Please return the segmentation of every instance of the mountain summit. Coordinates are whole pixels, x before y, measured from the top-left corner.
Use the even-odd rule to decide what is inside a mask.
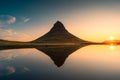
[[[59,21],[57,21],[54,25],[50,31],[50,32],[54,33],[52,32],[68,32],[65,28],[63,24]]]
[[[57,21],[54,25],[49,32],[42,36],[43,37],[38,38],[32,42],[39,43],[75,43],[86,42],[88,42],[78,38],[67,31],[64,26],[60,21]]]

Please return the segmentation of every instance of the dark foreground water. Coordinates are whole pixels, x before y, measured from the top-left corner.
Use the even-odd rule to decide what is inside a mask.
[[[78,46],[60,47],[48,47],[32,48],[20,49],[0,50],[0,80],[120,80],[120,46],[116,46],[110,45],[112,46],[104,45],[91,45],[87,46],[83,46],[79,47]]]

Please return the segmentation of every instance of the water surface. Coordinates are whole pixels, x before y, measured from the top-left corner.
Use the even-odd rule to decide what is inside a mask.
[[[79,47],[77,46],[57,47],[47,47],[31,48],[19,49],[1,50],[0,53],[0,80],[68,80],[66,79],[73,80],[120,80],[120,46],[116,46],[110,45],[112,46],[106,45],[91,45],[87,46],[83,46]]]

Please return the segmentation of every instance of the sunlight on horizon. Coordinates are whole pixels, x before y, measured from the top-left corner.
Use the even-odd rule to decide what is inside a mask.
[[[112,41],[116,39],[115,38],[114,36],[110,36],[109,39],[110,40]]]
[[[79,38],[87,41],[96,42],[103,42],[107,40],[120,40],[120,20],[120,11],[116,8],[119,7],[120,7],[120,5],[117,4],[111,7],[107,7],[106,5],[103,7],[100,6],[102,5],[94,5],[86,8],[86,7],[81,8],[67,11],[63,12],[63,14],[53,15],[49,15],[49,17],[44,19],[45,18],[39,18],[39,17],[41,15],[36,15],[36,17],[38,17],[38,19],[33,20],[34,18],[27,17],[26,19],[30,21],[26,24],[22,25],[16,25],[14,26],[18,26],[18,28],[14,28],[11,24],[10,31],[9,29],[7,30],[1,29],[1,33],[0,38],[3,39],[14,40],[27,41],[31,41],[36,39],[42,36],[48,32],[53,26],[56,22],[57,20],[61,21],[67,30],[71,33]],[[44,16],[46,16],[45,14]],[[16,17],[17,19],[17,16]]]

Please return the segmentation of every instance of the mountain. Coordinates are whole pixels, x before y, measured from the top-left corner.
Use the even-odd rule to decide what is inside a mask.
[[[64,26],[60,21],[57,21],[54,25],[50,31],[41,37],[36,39],[37,40],[35,40],[31,42],[40,43],[81,43],[79,42],[84,43],[88,41],[85,41],[81,39],[80,39],[67,31]]]

